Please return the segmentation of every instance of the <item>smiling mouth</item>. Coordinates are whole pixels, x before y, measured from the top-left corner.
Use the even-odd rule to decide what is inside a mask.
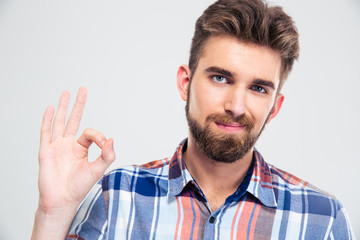
[[[240,131],[244,129],[245,127],[240,124],[235,122],[233,123],[226,123],[214,122],[217,127],[223,130],[228,131]]]

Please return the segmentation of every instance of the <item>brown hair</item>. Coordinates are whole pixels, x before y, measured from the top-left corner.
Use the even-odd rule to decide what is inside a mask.
[[[291,70],[295,59],[298,59],[299,53],[298,33],[295,25],[291,17],[284,12],[281,7],[275,6],[270,6],[259,0],[219,0],[207,8],[196,22],[195,31],[192,41],[190,53],[189,67],[193,75],[195,71],[199,60],[202,54],[203,48],[207,40],[212,36],[226,35],[235,37],[240,40],[245,42],[254,43],[262,46],[266,46],[279,53],[281,57],[282,64],[281,69],[279,90]]]

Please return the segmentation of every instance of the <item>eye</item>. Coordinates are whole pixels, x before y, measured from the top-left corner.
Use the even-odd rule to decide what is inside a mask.
[[[226,78],[226,77],[219,75],[215,75],[211,77],[214,82],[219,83],[227,83],[228,81]]]
[[[264,87],[257,85],[253,86],[252,85],[251,89],[257,92],[262,93],[267,93],[266,89]]]

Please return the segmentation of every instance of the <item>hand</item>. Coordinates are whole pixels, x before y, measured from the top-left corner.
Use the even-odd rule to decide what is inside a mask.
[[[35,217],[32,239],[48,239],[49,235],[53,239],[64,239],[74,216],[79,205],[91,188],[100,178],[111,163],[115,160],[115,156],[112,139],[106,139],[104,135],[97,131],[92,129],[86,129],[80,137],[76,141],[76,136],[80,123],[86,100],[86,90],[83,86],[79,91],[74,106],[65,127],[66,114],[71,96],[68,92],[64,92],[61,96],[52,129],[51,129],[54,113],[54,107],[50,106],[45,111],[41,128],[39,158],[39,189],[40,193],[39,204]],[[94,162],[88,162],[88,149],[93,142],[102,149],[101,154]]]
[[[39,153],[39,190],[40,194],[38,210],[36,214],[34,226],[33,239],[43,239],[37,236],[46,236],[43,230],[49,230],[52,236],[54,231],[51,232],[50,229],[57,230],[62,227],[62,238],[70,224],[78,206],[92,187],[101,177],[110,164],[115,160],[115,156],[112,139],[106,139],[104,135],[97,131],[92,129],[86,129],[76,141],[76,136],[86,101],[86,89],[83,87],[79,89],[76,101],[65,127],[65,120],[70,98],[69,92],[64,92],[60,99],[58,109],[55,116],[52,129],[51,128],[54,112],[54,107],[50,106],[45,111],[41,128],[40,146]],[[88,162],[88,149],[93,142],[102,149],[101,154],[94,162]],[[58,226],[48,226],[52,224]]]
[[[50,105],[45,112],[41,129],[41,134],[39,156],[39,163],[40,167],[39,174],[39,189],[40,193],[39,206],[42,210],[49,211],[53,209],[62,208],[67,206],[78,205],[84,198],[91,188],[100,178],[108,167],[115,159],[115,154],[113,150],[113,140],[105,138],[102,134],[92,129],[86,129],[77,141],[76,134],[80,123],[86,100],[86,89],[83,87],[79,89],[76,101],[65,127],[66,112],[68,108],[70,97],[69,92],[65,92],[61,95],[51,134],[51,125],[54,113],[54,108]],[[102,149],[101,155],[92,163],[88,163],[88,150],[93,141]]]

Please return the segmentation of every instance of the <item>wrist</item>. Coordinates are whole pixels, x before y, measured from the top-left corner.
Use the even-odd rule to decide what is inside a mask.
[[[40,207],[36,210],[34,223],[32,236],[31,240],[36,240],[49,239],[49,235],[53,240],[60,239],[65,239],[67,233],[70,227],[72,221],[76,213],[77,208],[72,207],[70,208],[48,209],[45,209]]]

